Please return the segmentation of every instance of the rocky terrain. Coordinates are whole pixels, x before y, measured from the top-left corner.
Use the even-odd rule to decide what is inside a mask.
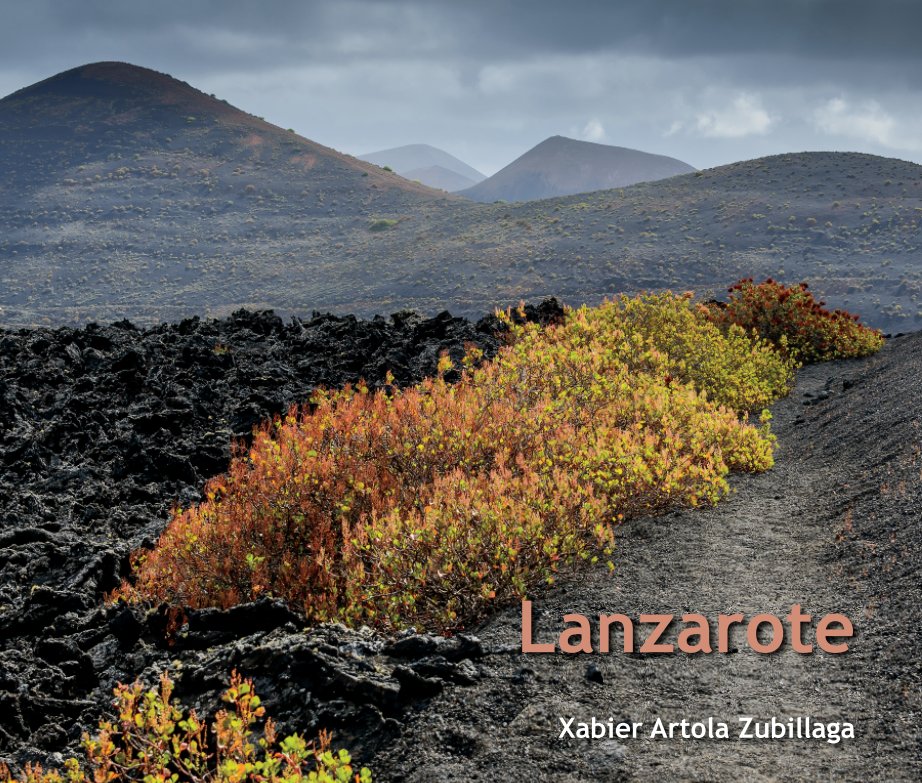
[[[397,642],[368,633],[331,628],[303,634],[296,615],[275,604],[193,614],[179,638],[166,640],[163,613],[103,607],[103,598],[127,573],[129,552],[154,543],[173,505],[197,501],[206,478],[227,468],[233,441],[246,440],[256,423],[308,399],[315,386],[338,387],[364,378],[372,387],[382,384],[389,370],[401,385],[433,373],[442,350],[459,360],[469,342],[494,355],[499,343],[498,322],[490,315],[476,324],[444,314],[428,320],[406,312],[370,321],[321,315],[285,323],[270,312],[240,312],[223,321],[190,320],[141,331],[128,322],[79,329],[0,331],[0,631],[0,758],[21,762],[68,746],[74,748],[82,730],[94,727],[115,683],[142,676],[151,683],[166,665],[181,675],[181,692],[211,710],[232,666],[256,676],[263,692],[275,700],[288,728],[310,730],[327,722],[342,729],[366,755],[383,737],[382,726],[408,704],[439,689],[445,681],[472,681],[482,648],[475,640],[409,636]],[[559,305],[550,300],[526,310],[527,317],[547,323],[560,315]],[[373,670],[367,661],[379,657],[387,659]]]
[[[320,315],[287,323],[272,314],[240,312],[222,322],[197,319],[141,331],[129,324],[0,332],[0,696],[0,760],[58,762],[105,711],[114,684],[170,670],[181,699],[209,712],[232,666],[251,676],[284,730],[314,731],[325,725],[383,780],[715,780],[818,780],[915,781],[922,773],[922,645],[919,588],[922,415],[914,390],[922,365],[922,334],[896,337],[872,359],[814,366],[801,371],[793,396],[774,406],[779,461],[772,472],[735,479],[733,496],[716,508],[633,522],[619,531],[614,574],[593,570],[573,575],[536,600],[539,634],[566,612],[784,612],[796,601],[815,614],[841,610],[853,619],[858,633],[845,656],[756,655],[747,649],[728,656],[521,655],[519,611],[512,608],[469,634],[448,639],[410,632],[396,638],[329,625],[306,633],[298,615],[271,600],[223,611],[198,610],[171,636],[163,610],[104,606],[103,597],[126,572],[128,551],[154,542],[173,504],[195,502],[205,478],[224,469],[232,438],[245,438],[255,422],[305,398],[316,384],[337,385],[362,377],[378,385],[389,368],[405,384],[433,371],[440,350],[458,355],[469,341],[492,353],[498,344],[492,317],[475,324],[446,314],[427,320],[405,313],[369,321]],[[736,715],[798,715],[854,721],[858,737],[837,745],[711,741],[557,741],[558,715],[639,720],[721,717],[734,722]],[[560,314],[554,302],[529,310],[529,317],[548,322]]]
[[[917,263],[922,242],[922,167],[899,160],[852,153],[800,153],[763,158],[640,185],[520,204],[478,204],[426,187],[272,125],[163,74],[119,63],[100,63],[66,72],[0,100],[0,325],[109,323],[124,318],[146,325],[198,315],[225,316],[239,308],[273,308],[287,316],[314,307],[366,316],[410,307],[431,315],[443,309],[474,318],[495,306],[554,294],[574,304],[641,288],[715,289],[740,276],[771,277],[790,283],[805,280],[833,306],[859,311],[869,324],[894,332],[922,325],[922,276]]]

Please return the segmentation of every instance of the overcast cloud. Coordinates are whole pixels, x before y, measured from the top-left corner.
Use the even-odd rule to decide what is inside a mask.
[[[230,0],[27,0],[0,0],[0,95],[77,65],[100,60],[123,60],[164,71],[276,123],[335,148],[355,154],[423,141],[443,148],[489,175],[549,135],[559,134],[671,155],[700,168],[778,152],[825,149],[864,151],[922,162],[922,3],[917,0],[649,0],[634,2],[422,0],[263,0],[259,3]]]

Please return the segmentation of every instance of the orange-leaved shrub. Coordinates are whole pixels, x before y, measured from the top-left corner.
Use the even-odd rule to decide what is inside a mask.
[[[227,474],[209,481],[202,504],[177,511],[155,549],[139,556],[133,582],[118,593],[128,599],[149,599],[186,607],[227,606],[272,594],[303,610],[310,620],[457,629],[485,614],[498,601],[509,601],[551,581],[562,566],[608,555],[616,523],[673,507],[715,503],[727,490],[727,472],[764,470],[772,465],[773,440],[766,421],[756,427],[722,400],[745,410],[786,392],[791,364],[738,330],[725,335],[686,297],[666,294],[570,311],[562,324],[548,327],[509,324],[511,340],[492,361],[481,363],[473,351],[455,384],[444,379],[451,361],[443,357],[439,375],[411,388],[373,393],[363,385],[315,393],[309,404],[257,429],[250,449],[237,455]]]
[[[209,728],[193,711],[185,712],[172,700],[173,683],[167,675],[162,675],[159,690],[145,690],[142,684],[120,685],[114,690],[117,719],[101,721],[97,737],[84,736],[83,743],[89,766],[85,770],[75,758],[66,761],[63,773],[29,764],[16,778],[5,765],[0,764],[0,783],[128,783],[135,780],[145,783],[338,783],[371,783],[371,772],[365,768],[354,771],[348,751],[331,752],[328,734],[322,733],[316,745],[310,745],[296,734],[278,741],[273,721],[267,718],[250,680],[244,680],[235,671],[223,698],[232,708],[219,710]]]
[[[712,320],[725,327],[740,326],[745,330],[773,343],[800,362],[805,363],[868,356],[883,346],[881,331],[860,324],[858,316],[839,309],[828,310],[823,301],[817,301],[805,282],[791,287],[770,279],[757,284],[750,278],[739,281],[729,289],[729,299],[725,306],[710,307]]]

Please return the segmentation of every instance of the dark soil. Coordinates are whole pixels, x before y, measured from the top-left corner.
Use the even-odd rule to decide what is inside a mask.
[[[858,362],[822,364],[802,371],[794,395],[775,406],[779,461],[770,473],[735,478],[733,495],[716,508],[633,522],[620,531],[614,576],[600,570],[578,574],[536,601],[539,633],[548,634],[565,612],[702,612],[772,612],[782,616],[797,602],[814,615],[841,610],[855,621],[857,634],[847,655],[739,652],[727,655],[521,655],[519,610],[506,611],[471,635],[447,639],[411,632],[395,640],[370,631],[328,626],[304,633],[299,616],[272,602],[193,614],[171,643],[166,641],[163,611],[104,607],[102,597],[125,574],[129,550],[154,542],[174,502],[194,502],[206,477],[225,469],[232,437],[246,437],[254,423],[305,398],[316,384],[335,386],[363,377],[375,386],[390,368],[404,384],[431,373],[443,347],[458,356],[467,340],[495,352],[495,319],[472,323],[447,316],[366,321],[325,316],[286,325],[270,314],[241,313],[225,321],[190,321],[140,332],[127,324],[77,330],[0,332],[0,759],[59,761],[102,716],[115,683],[172,672],[181,700],[211,712],[231,667],[251,677],[284,731],[313,731],[325,725],[384,781],[828,780],[915,781],[922,778],[922,608],[917,565],[922,557],[922,412],[915,386],[922,372],[922,334],[892,339],[878,356]],[[797,741],[558,740],[558,716],[646,721],[714,716],[735,725],[736,715],[803,715],[854,722],[858,737],[835,745]],[[530,314],[545,321],[557,312],[550,303]]]

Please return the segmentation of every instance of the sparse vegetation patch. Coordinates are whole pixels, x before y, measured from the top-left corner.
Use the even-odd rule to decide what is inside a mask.
[[[385,231],[391,229],[397,225],[399,221],[395,219],[378,218],[373,220],[369,226],[369,231],[376,232]]]
[[[209,726],[192,711],[186,713],[172,700],[173,684],[167,674],[161,677],[159,690],[147,690],[139,683],[118,686],[114,691],[117,718],[100,722],[97,737],[84,736],[83,745],[89,763],[84,769],[75,758],[66,762],[63,772],[43,770],[40,766],[27,765],[22,774],[15,778],[7,767],[0,764],[0,783],[126,783],[133,780],[148,783],[315,783],[371,783],[371,773],[366,768],[354,772],[349,754],[345,751],[331,752],[327,733],[313,746],[296,734],[278,741],[273,720],[265,718],[265,710],[250,681],[234,672],[224,698],[230,709],[221,709]]]

